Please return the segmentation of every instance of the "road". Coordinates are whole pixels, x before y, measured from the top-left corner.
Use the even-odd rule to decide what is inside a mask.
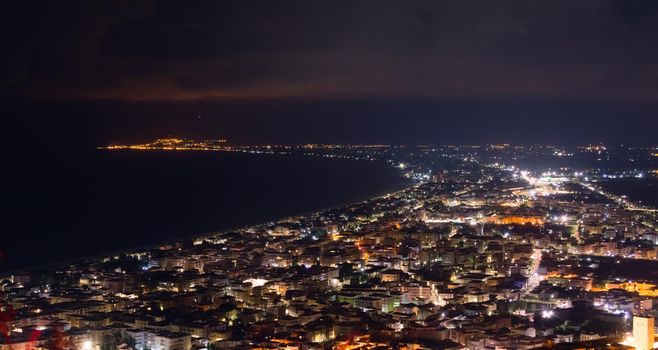
[[[540,284],[541,280],[541,276],[537,274],[537,272],[541,263],[542,255],[541,249],[533,249],[533,253],[531,259],[531,264],[529,272],[529,277],[527,282],[525,286],[522,290],[522,295],[525,295],[530,292]]]

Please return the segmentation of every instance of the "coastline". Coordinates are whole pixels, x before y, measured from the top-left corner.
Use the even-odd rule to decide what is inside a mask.
[[[341,203],[321,207],[317,209],[310,209],[288,215],[272,217],[255,222],[225,228],[218,230],[185,234],[181,236],[143,245],[121,248],[88,256],[61,260],[36,265],[12,268],[6,270],[0,269],[0,275],[9,275],[17,273],[44,271],[61,267],[66,265],[77,264],[95,260],[102,260],[124,254],[131,254],[149,250],[157,249],[165,245],[177,244],[189,239],[203,239],[233,231],[244,230],[289,219],[315,215],[328,210],[346,207],[359,204],[405,190],[416,185],[418,183],[405,177],[398,168],[382,160],[348,159],[350,161],[364,163],[368,162],[379,163],[394,170],[398,181],[396,185],[373,194],[345,200]],[[265,153],[255,154],[247,152],[225,151],[209,151],[223,153],[242,153],[261,157],[284,156],[292,156],[278,153]],[[307,157],[321,159],[324,158],[312,155],[295,155],[303,158]],[[210,152],[202,150],[190,150],[190,152]]]
[[[629,202],[633,202],[640,206],[644,206],[653,209],[658,209],[658,178],[652,177],[646,177],[642,179],[616,179],[600,180],[595,184],[604,190],[604,191],[620,197],[624,196]]]

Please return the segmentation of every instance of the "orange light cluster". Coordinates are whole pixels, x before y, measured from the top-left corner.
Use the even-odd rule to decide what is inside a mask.
[[[490,217],[485,220],[490,223],[502,225],[513,224],[517,224],[522,225],[529,224],[537,226],[540,226],[544,224],[544,219],[540,217],[528,216],[503,216],[499,217]]]

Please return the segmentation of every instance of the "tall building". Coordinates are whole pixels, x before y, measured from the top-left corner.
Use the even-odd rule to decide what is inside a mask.
[[[633,319],[633,346],[638,350],[650,350],[654,348],[654,317],[634,316]]]

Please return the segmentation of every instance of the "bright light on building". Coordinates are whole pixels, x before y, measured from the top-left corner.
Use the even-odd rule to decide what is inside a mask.
[[[653,349],[654,341],[654,318],[650,317],[634,316],[633,319],[633,328],[632,345],[638,350],[649,350]]]
[[[264,285],[269,281],[265,279],[255,278],[251,278],[243,281],[245,283],[249,283],[253,286],[251,287],[260,287]]]

